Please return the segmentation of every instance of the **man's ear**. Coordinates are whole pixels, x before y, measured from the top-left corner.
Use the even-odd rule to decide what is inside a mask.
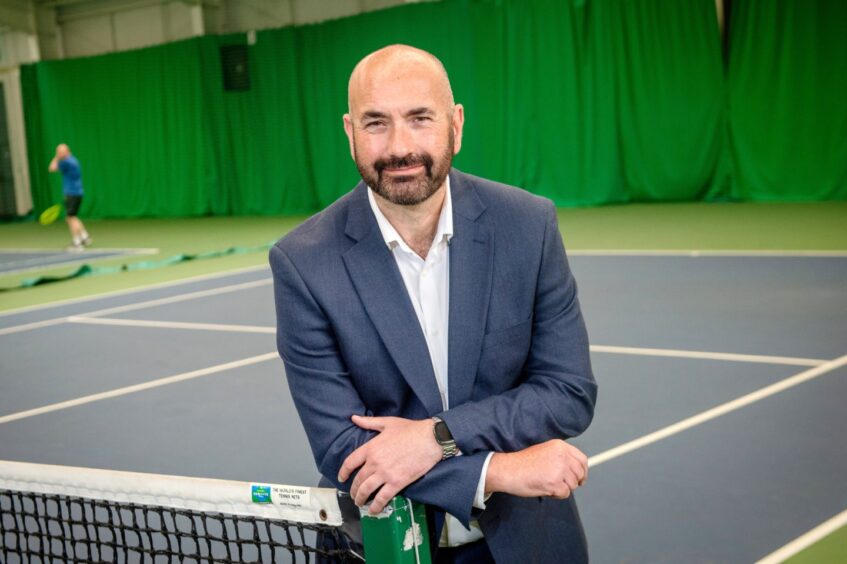
[[[350,154],[351,154],[351,158],[355,161],[354,139],[353,134],[353,126],[352,119],[349,114],[344,114],[343,117],[344,130],[348,138]]]
[[[453,151],[454,155],[459,153],[462,145],[462,136],[464,120],[464,110],[462,104],[455,104],[453,111],[451,126],[453,130],[454,138],[454,147]]]

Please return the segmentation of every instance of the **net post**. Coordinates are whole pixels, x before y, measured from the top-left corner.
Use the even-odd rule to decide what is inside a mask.
[[[424,505],[396,495],[378,516],[368,515],[368,506],[361,508],[361,526],[366,560],[368,564],[431,564],[431,556],[429,544],[429,537]]]

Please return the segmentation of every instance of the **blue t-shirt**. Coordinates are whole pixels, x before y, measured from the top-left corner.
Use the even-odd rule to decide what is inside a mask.
[[[63,190],[65,195],[76,196],[83,196],[83,189],[81,177],[81,168],[77,159],[72,154],[58,162],[58,167],[62,175],[63,185]]]

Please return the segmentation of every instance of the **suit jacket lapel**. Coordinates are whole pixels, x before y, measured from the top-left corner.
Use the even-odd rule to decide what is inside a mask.
[[[442,411],[441,401],[424,335],[396,263],[382,237],[367,198],[366,186],[361,182],[356,189],[349,208],[346,234],[359,242],[342,254],[345,265],[361,300],[383,342],[402,375],[430,414]]]
[[[450,283],[448,365],[449,379],[449,397],[451,406],[460,405],[470,399],[478,365],[487,317],[492,279],[494,240],[493,229],[476,221],[486,208],[468,178],[455,170],[450,173],[454,216],[454,234],[450,242]]]

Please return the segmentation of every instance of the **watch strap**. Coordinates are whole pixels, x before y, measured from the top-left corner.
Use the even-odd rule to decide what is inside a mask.
[[[433,432],[436,442],[441,446],[442,452],[442,460],[445,460],[458,454],[458,447],[451,435],[449,439],[443,439],[439,437],[437,430],[437,426],[443,426],[449,436],[450,434],[445,422],[440,417],[431,417],[434,423],[433,428]]]

